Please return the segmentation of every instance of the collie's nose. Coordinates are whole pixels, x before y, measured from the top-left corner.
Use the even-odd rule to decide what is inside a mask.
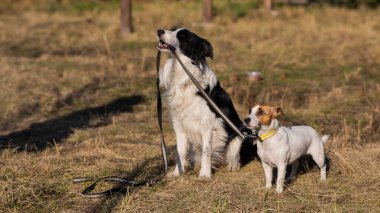
[[[160,36],[166,33],[165,32],[163,29],[159,29],[158,31],[157,29],[157,35]]]
[[[244,123],[247,124],[249,124],[251,120],[248,116],[247,118],[244,119]]]

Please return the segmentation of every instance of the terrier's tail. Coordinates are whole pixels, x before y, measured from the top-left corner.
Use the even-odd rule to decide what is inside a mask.
[[[321,139],[323,144],[325,144],[329,138],[329,135],[324,135]]]

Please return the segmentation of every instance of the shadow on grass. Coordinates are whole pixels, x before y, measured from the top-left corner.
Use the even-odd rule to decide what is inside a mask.
[[[162,182],[164,175],[163,170],[162,155],[158,155],[151,158],[146,159],[130,171],[128,172],[118,171],[120,172],[115,172],[117,177],[121,177],[126,179],[133,180],[140,182],[151,180],[155,180],[155,185],[152,187],[159,187],[165,184],[165,182]],[[134,193],[138,191],[141,187],[133,189],[129,188],[125,188],[117,191],[119,192],[111,196],[105,197],[95,201],[95,205],[91,208],[90,208],[88,212],[100,213],[103,212],[113,212],[124,199]],[[168,160],[169,167],[175,165],[175,160],[174,160],[176,145],[168,146],[169,153]],[[244,165],[249,162],[253,160],[256,156],[251,153],[249,155],[250,158],[245,158],[249,161],[243,161]],[[246,148],[254,149],[257,147],[246,143]],[[115,188],[123,186],[116,184],[113,187]],[[142,187],[148,187],[147,185]],[[126,211],[124,208],[122,211]]]
[[[306,155],[302,157],[299,160],[300,165],[297,172],[297,176],[300,175],[304,174],[309,172],[315,168],[319,170],[319,168],[315,162],[310,155]],[[328,175],[329,169],[330,171],[331,162],[330,158],[327,156],[325,156],[326,170]]]
[[[243,167],[250,163],[252,161],[256,159],[259,159],[259,157],[257,154],[257,146],[255,145],[250,141],[244,141],[240,150],[240,159],[241,167]]]
[[[156,183],[152,186],[154,187],[160,186],[162,180],[164,176],[162,158],[161,154],[153,157],[146,159],[130,171],[128,172],[116,172],[116,176],[119,177],[140,182],[152,180]],[[111,196],[100,198],[96,200],[96,204],[91,208],[90,208],[88,212],[112,212],[120,203],[126,197],[142,188],[140,187],[138,188],[123,188],[116,193]],[[168,162],[170,167],[175,164],[173,157],[169,157]],[[171,150],[175,149],[175,145],[167,147],[170,151]],[[123,186],[116,183],[113,187],[115,188]],[[147,186],[141,186],[144,187],[149,187]]]
[[[53,89],[52,93],[54,93],[58,96],[58,100],[53,104],[53,108],[47,112],[44,112],[44,114],[53,115],[57,113],[61,108],[66,107],[71,107],[75,101],[80,99],[84,96],[89,94],[94,93],[98,90],[101,89],[99,85],[102,83],[102,79],[98,78],[94,78],[90,83],[84,85],[77,90],[63,97],[60,97],[59,90],[58,88]],[[17,111],[18,112],[9,116],[11,119],[0,120],[0,131],[4,131],[9,130],[16,128],[18,123],[31,116],[37,113],[41,113],[42,104],[40,101],[36,101],[23,105],[21,105]]]
[[[142,96],[130,96],[117,99],[107,104],[101,106],[83,109],[61,117],[55,118],[42,122],[32,124],[26,129],[10,133],[8,135],[0,136],[0,149],[11,148],[15,149],[18,151],[39,151],[51,145],[60,143],[70,135],[73,133],[74,129],[83,128],[93,128],[109,124],[111,115],[114,114],[133,111],[133,106],[142,102],[143,100]],[[100,120],[92,124],[91,121],[95,117]]]
[[[151,180],[154,180],[155,184],[154,183],[153,187],[159,187],[165,185],[165,179],[162,183],[164,176],[163,169],[162,156],[158,155],[153,157],[146,159],[140,163],[130,171],[115,171],[113,175],[130,180],[133,180],[139,182],[143,182]],[[94,200],[93,207],[89,208],[89,212],[99,213],[102,212],[113,212],[121,203],[125,199],[132,194],[138,191],[143,187],[150,187],[148,186],[142,186],[135,188],[130,188],[126,187],[117,190],[117,193],[112,194],[111,196],[100,198]],[[174,160],[176,145],[171,146],[167,147],[170,153],[168,157],[168,163],[169,167],[175,165],[175,160]],[[243,166],[256,158],[256,155],[246,152],[246,161],[242,161]],[[257,147],[247,143],[244,147],[249,149],[250,152]],[[119,184],[114,184],[112,188],[117,188],[124,186]],[[119,210],[120,211],[126,211],[125,209]]]
[[[317,181],[320,177],[320,170],[319,168],[313,159],[311,155],[305,155],[298,159],[300,165],[299,166],[296,175],[296,179],[294,180],[287,180],[285,184],[290,185],[292,182],[296,180],[298,176],[308,173],[313,170],[316,169],[318,170],[318,174]],[[327,174],[329,173],[331,162],[330,158],[327,156],[325,156],[326,170]],[[286,176],[287,178],[290,174],[291,170],[291,165],[288,165],[287,168]]]

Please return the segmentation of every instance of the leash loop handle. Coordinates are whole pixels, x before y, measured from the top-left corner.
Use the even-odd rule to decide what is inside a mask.
[[[136,189],[134,188],[145,186],[151,186],[155,184],[155,182],[153,181],[146,181],[138,183],[138,182],[118,177],[111,176],[109,177],[95,178],[89,177],[75,178],[73,179],[73,183],[81,183],[85,182],[94,181],[94,182],[85,188],[81,193],[82,196],[89,198],[99,198],[109,196],[113,195],[112,194],[124,192],[128,194],[131,188]],[[120,185],[111,189],[100,192],[92,193],[92,191],[96,188],[97,184],[101,181],[115,183],[119,183]]]

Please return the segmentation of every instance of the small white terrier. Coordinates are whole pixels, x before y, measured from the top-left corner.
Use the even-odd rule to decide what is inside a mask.
[[[326,167],[323,146],[327,141],[329,136],[325,135],[321,138],[317,132],[310,126],[300,126],[284,127],[280,125],[277,119],[278,116],[283,115],[283,111],[280,107],[276,107],[257,105],[252,108],[249,116],[243,120],[247,127],[254,130],[260,128],[258,133],[263,142],[254,141],[257,143],[258,154],[261,159],[266,179],[266,188],[271,188],[273,175],[273,167],[277,167],[278,169],[276,192],[281,193],[283,192],[283,188],[287,165],[291,163],[292,169],[288,180],[294,179],[299,165],[298,158],[309,153],[320,169],[321,171],[321,180],[326,180]]]

